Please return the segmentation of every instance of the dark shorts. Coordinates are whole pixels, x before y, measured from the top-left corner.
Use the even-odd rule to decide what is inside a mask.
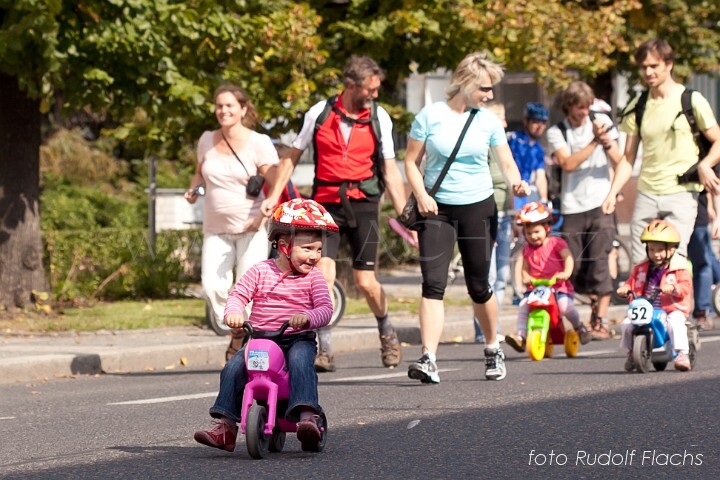
[[[352,268],[356,270],[375,270],[378,259],[378,250],[380,239],[379,212],[379,203],[368,201],[351,201],[350,204],[357,222],[357,228],[350,228],[347,223],[347,218],[341,203],[326,203],[322,204],[333,218],[340,228],[339,233],[332,232],[328,233],[323,249],[323,255],[337,261],[338,252],[342,235],[347,235],[352,253]]]
[[[614,216],[603,214],[600,207],[583,213],[565,215],[562,230],[563,236],[567,242],[574,259],[575,265],[571,281],[577,293],[603,295],[613,292],[613,284],[610,275],[608,257],[616,231]]]

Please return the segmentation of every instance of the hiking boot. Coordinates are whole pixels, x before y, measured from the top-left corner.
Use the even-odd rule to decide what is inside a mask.
[[[234,422],[227,419],[215,419],[213,422],[214,427],[207,431],[196,431],[194,434],[194,439],[201,444],[231,452],[233,452],[235,448],[238,429]]]
[[[317,415],[312,415],[314,416],[303,419],[297,423],[297,439],[300,441],[302,450],[305,451],[318,452],[320,448],[321,432],[317,424],[320,417]]]
[[[398,339],[396,331],[393,329],[392,333],[386,336],[380,335],[381,349],[381,356],[382,362],[385,367],[393,368],[400,364],[401,358],[401,352],[400,343]]]
[[[428,354],[423,354],[421,358],[413,363],[408,368],[408,378],[419,380],[423,383],[431,383],[436,384],[440,383],[439,374],[435,362],[431,361]]]
[[[505,336],[505,343],[510,346],[515,350],[520,353],[525,352],[526,346],[526,338],[519,334],[515,335],[510,334]]]
[[[498,381],[504,379],[506,375],[505,359],[505,355],[502,348],[493,349],[486,347],[484,350],[486,370],[485,371],[485,377],[489,380],[496,380]]]
[[[336,369],[334,362],[334,355],[331,355],[324,351],[320,351],[317,355],[315,360],[314,365],[316,372],[322,373],[327,372],[334,372]]]
[[[576,329],[575,330],[579,336],[580,340],[581,345],[585,345],[588,343],[592,340],[592,333],[583,325],[582,325]]]
[[[635,366],[633,358],[633,354],[630,350],[627,355],[627,357],[624,366],[625,371],[629,372],[633,372],[635,370]]]
[[[691,369],[690,359],[689,359],[688,355],[682,352],[678,352],[677,356],[674,361],[674,366],[675,370],[682,371],[690,371]]]
[[[706,315],[701,315],[696,318],[697,327],[698,331],[711,330],[713,329],[714,325],[713,319]]]

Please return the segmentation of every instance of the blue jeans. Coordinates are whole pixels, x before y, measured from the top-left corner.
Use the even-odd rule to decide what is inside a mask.
[[[705,315],[712,309],[711,294],[711,288],[714,283],[715,277],[714,273],[716,270],[718,261],[714,255],[712,249],[709,231],[706,226],[694,228],[693,232],[688,245],[688,256],[692,263],[693,273],[693,280],[695,307],[694,317]]]
[[[306,332],[298,334],[284,336],[276,341],[285,354],[286,364],[290,374],[290,391],[287,410],[285,416],[289,421],[299,421],[299,414],[302,407],[309,407],[319,414],[322,410],[318,403],[318,378],[314,366],[314,362],[317,352],[315,332]],[[236,422],[240,421],[244,390],[248,377],[245,365],[245,346],[227,362],[220,375],[220,386],[218,395],[214,404],[210,409],[210,415],[215,418],[226,417]]]
[[[498,216],[498,229],[497,233],[496,244],[492,251],[490,267],[488,278],[495,295],[498,306],[500,309],[503,303],[505,291],[510,274],[510,252],[512,241],[512,223],[513,217],[505,213]],[[484,336],[480,328],[479,322],[477,318],[473,317],[474,321],[475,335],[476,342],[480,342],[484,341]],[[499,321],[497,327],[497,333],[501,333]]]

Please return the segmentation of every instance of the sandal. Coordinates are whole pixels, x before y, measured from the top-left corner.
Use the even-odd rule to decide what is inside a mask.
[[[232,328],[231,331],[231,338],[230,343],[226,351],[226,361],[228,361],[245,345],[247,337],[246,333],[244,329],[236,329]]]

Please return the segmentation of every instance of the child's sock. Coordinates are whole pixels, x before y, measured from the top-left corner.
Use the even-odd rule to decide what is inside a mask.
[[[499,349],[500,345],[501,344],[497,341],[490,344],[487,344],[486,342],[485,348],[487,348],[495,350]]]
[[[436,362],[436,354],[428,351],[429,352],[425,352],[425,353],[432,362]]]
[[[376,316],[378,330],[381,336],[387,336],[392,335],[394,329],[390,321],[389,322],[388,314],[383,315],[385,316],[379,317]]]
[[[319,351],[324,352],[328,354],[332,354],[332,337],[330,328],[322,328],[318,330],[318,335]]]

